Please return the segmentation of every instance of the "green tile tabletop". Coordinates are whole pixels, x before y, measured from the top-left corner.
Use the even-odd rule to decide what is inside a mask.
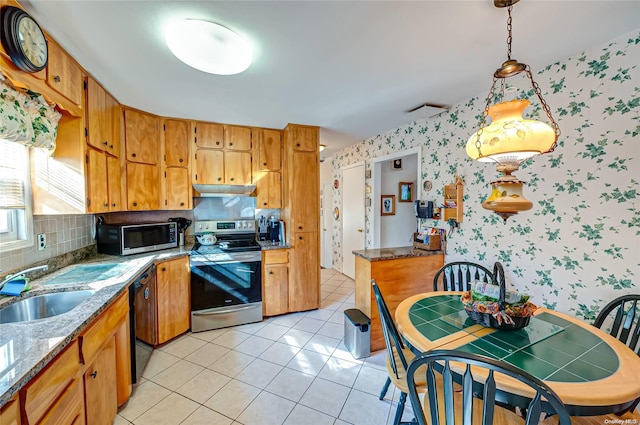
[[[416,352],[438,349],[454,349],[483,355],[509,363],[523,369],[546,382],[561,398],[572,415],[599,415],[613,412],[614,407],[629,404],[640,396],[640,358],[627,347],[608,334],[576,318],[544,308],[539,308],[527,327],[517,331],[504,331],[484,327],[475,323],[466,317],[460,298],[463,292],[431,292],[413,296],[400,303],[396,309],[395,318],[402,336]],[[527,396],[529,390],[517,383],[496,377],[498,388],[512,394]]]

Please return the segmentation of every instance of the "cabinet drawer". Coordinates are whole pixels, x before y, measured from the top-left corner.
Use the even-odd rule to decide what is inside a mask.
[[[80,368],[79,350],[77,340],[73,340],[65,350],[61,353],[35,378],[29,384],[21,395],[24,399],[26,416],[29,424],[35,424],[50,408],[52,404],[76,376]]]
[[[264,251],[264,264],[285,264],[289,262],[289,250],[285,249],[280,249],[276,250],[270,250]]]
[[[103,344],[115,333],[122,322],[128,319],[128,313],[129,309],[128,302],[128,293],[125,291],[116,301],[91,324],[79,338],[80,342],[82,362],[85,365],[90,363],[92,359]]]
[[[46,415],[38,425],[76,424],[85,423],[84,418],[84,407],[83,388],[80,379],[74,379],[67,387],[63,393],[53,406],[49,410]]]

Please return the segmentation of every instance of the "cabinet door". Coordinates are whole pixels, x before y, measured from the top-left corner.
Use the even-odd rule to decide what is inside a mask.
[[[288,264],[274,264],[264,266],[264,275],[263,280],[264,284],[263,291],[263,315],[270,316],[287,313],[288,311],[288,301],[289,269]]]
[[[296,125],[294,126],[289,126],[289,130],[292,144],[291,143],[292,150],[314,152],[318,150],[319,146],[319,129],[315,127],[300,126]]]
[[[17,393],[0,409],[0,424],[5,425],[20,425],[20,405]]]
[[[251,150],[251,129],[248,127],[244,127],[228,125],[224,125],[224,133],[225,149],[232,150],[247,151]]]
[[[292,249],[291,251],[289,289],[289,311],[301,311],[318,308],[320,304],[319,253],[319,247],[318,232],[303,233],[297,232],[292,234],[291,241]]]
[[[107,187],[108,193],[109,211],[119,211],[122,209],[121,190],[121,180],[120,159],[106,154],[107,170]]]
[[[282,143],[281,132],[276,130],[261,129],[257,130],[258,136],[258,158],[256,159],[257,163],[257,169],[269,171],[278,171],[281,169],[282,153]]]
[[[244,152],[226,151],[224,158],[225,167],[224,172],[226,184],[237,185],[250,185],[252,181],[251,164],[251,154],[248,152]]]
[[[87,80],[87,99],[86,103],[87,121],[87,143],[97,149],[103,150],[107,150],[109,143],[107,134],[110,130],[110,121],[107,120],[108,116],[106,101],[106,91],[90,76]]]
[[[190,326],[190,277],[189,260],[187,256],[173,260],[164,262],[157,264],[157,292],[156,296],[157,306],[157,324],[158,334],[157,343],[161,344],[187,331]]]
[[[115,338],[111,337],[96,357],[94,361],[88,368],[84,374],[85,394],[85,403],[87,424],[92,425],[112,425],[117,412],[117,398],[116,375]]]
[[[281,182],[282,178],[280,172],[261,172],[256,182],[256,208],[262,208],[277,209],[282,208],[282,195]]]
[[[125,135],[126,157],[128,161],[149,164],[157,164],[158,160],[159,133],[158,128],[158,118],[154,115],[127,109],[125,109],[124,117],[125,121]]]
[[[196,153],[196,171],[194,179],[194,183],[199,184],[224,184],[224,153],[220,150],[198,149]]]
[[[191,186],[187,168],[177,167],[168,167],[165,171],[165,184],[166,192],[165,196],[164,209],[172,210],[185,209],[189,209],[189,200],[191,196]]]
[[[133,163],[127,163],[127,205],[129,210],[155,210],[159,209],[159,190],[158,171],[156,165]]]
[[[151,280],[138,290],[135,296],[135,311],[136,315],[135,328],[137,338],[151,345],[157,345],[156,310],[156,291],[157,285],[156,280]]]
[[[167,167],[185,167],[188,165],[189,151],[189,139],[191,126],[189,121],[181,120],[166,120],[164,124],[164,133],[165,163]]]
[[[107,161],[105,153],[97,150],[88,148],[86,154],[87,162],[86,166],[87,194],[87,210],[90,212],[104,212],[109,211],[109,204],[107,180]]]
[[[224,126],[221,124],[197,122],[196,125],[196,147],[208,148],[221,149],[224,147]]]
[[[84,93],[83,88],[84,86],[82,69],[58,44],[49,39],[48,42],[48,48],[49,56],[47,70],[47,81],[48,85],[78,106],[82,106]]]
[[[81,379],[74,379],[68,386],[57,401],[47,412],[45,416],[37,425],[81,424],[85,424],[85,414],[83,389],[83,385]]]
[[[105,118],[110,124],[107,152],[116,157],[120,157],[121,134],[122,112],[122,108],[115,98],[112,97],[109,93],[105,93],[105,104],[108,117]]]
[[[290,178],[291,184],[291,194],[292,204],[291,208],[292,228],[292,232],[313,232],[318,231],[319,225],[319,176],[318,157],[315,152],[301,152],[293,151],[293,165]]]

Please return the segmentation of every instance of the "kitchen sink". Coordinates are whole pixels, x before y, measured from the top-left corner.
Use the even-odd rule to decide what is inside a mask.
[[[78,291],[59,292],[40,295],[35,296],[21,300],[0,310],[0,323],[11,323],[36,320],[50,317],[65,313],[73,309],[96,292],[93,290],[76,290]]]

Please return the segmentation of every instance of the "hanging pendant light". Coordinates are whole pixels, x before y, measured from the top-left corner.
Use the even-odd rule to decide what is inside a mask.
[[[496,162],[498,170],[504,175],[492,183],[492,195],[481,205],[486,209],[492,210],[503,218],[505,224],[508,217],[532,208],[532,203],[526,199],[522,193],[523,183],[511,174],[517,170],[522,162],[537,155],[553,152],[561,131],[552,116],[549,106],[543,98],[538,84],[534,81],[529,66],[511,58],[512,26],[511,8],[520,0],[494,0],[494,6],[501,8],[506,7],[508,12],[507,28],[508,32],[507,45],[507,60],[494,73],[492,85],[488,95],[479,130],[469,138],[465,150],[470,158],[483,162]],[[505,79],[522,73],[526,74],[549,122],[545,122],[523,118],[522,113],[531,104],[527,99],[505,100]],[[487,125],[487,117],[491,118],[491,124]],[[497,81],[501,82],[498,90]]]

